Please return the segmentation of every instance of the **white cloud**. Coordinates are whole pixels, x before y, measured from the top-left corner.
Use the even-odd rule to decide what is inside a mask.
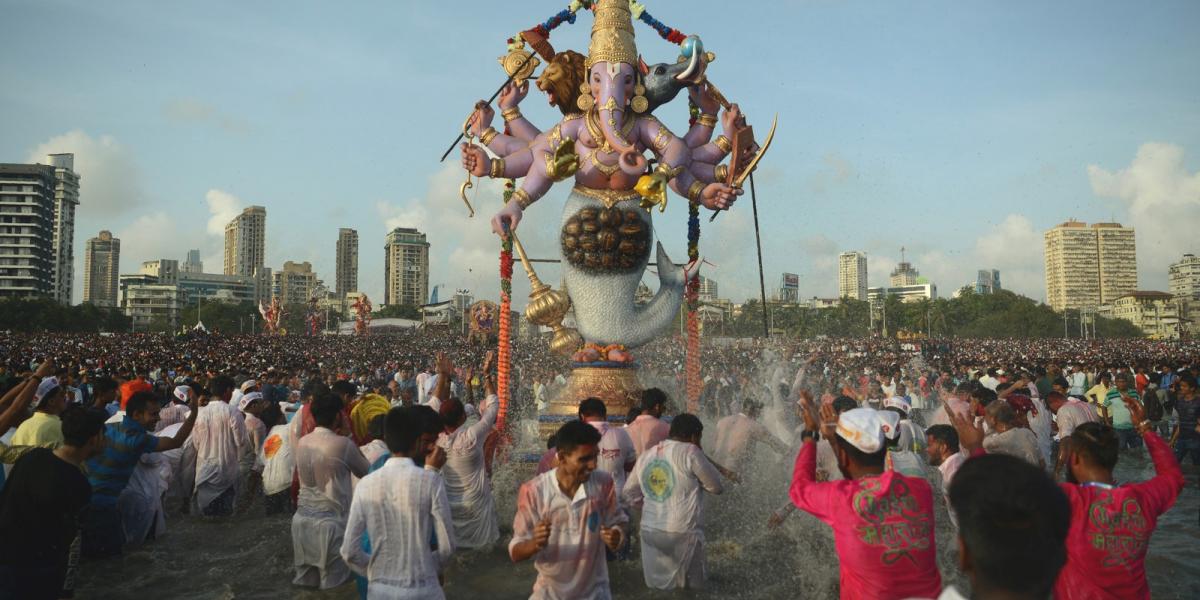
[[[102,217],[116,216],[147,203],[139,170],[129,152],[113,136],[103,135],[95,138],[81,130],[72,130],[43,142],[30,151],[26,162],[47,164],[46,154],[73,153],[75,170],[81,177],[80,204],[78,208],[77,222],[86,222]]]
[[[185,258],[188,249],[203,247],[202,236],[194,230],[189,229],[179,230],[175,221],[166,211],[158,211],[140,216],[116,233],[115,237],[121,240],[121,273],[136,273],[144,261],[164,258],[181,260]]]
[[[1035,299],[1044,299],[1045,291],[1043,248],[1043,233],[1035,229],[1033,223],[1025,215],[1010,214],[991,231],[979,238],[976,243],[975,255],[980,268],[999,269],[1001,273],[1001,280],[1004,287]],[[970,278],[962,283],[974,280]],[[953,293],[951,288],[947,293]]]
[[[810,192],[822,194],[830,189],[859,176],[857,169],[851,162],[836,152],[828,152],[822,156],[820,168],[810,176],[809,183]]]
[[[1121,200],[1128,212],[1129,220],[1126,224],[1137,228],[1139,280],[1142,286],[1165,290],[1167,267],[1184,253],[1199,250],[1196,240],[1196,224],[1200,222],[1200,172],[1189,173],[1184,163],[1185,150],[1181,146],[1158,142],[1149,142],[1142,145],[1130,165],[1114,172],[1091,164],[1087,170],[1093,192],[1099,196]]]
[[[219,236],[224,236],[225,226],[235,217],[242,212],[244,204],[241,200],[232,194],[218,189],[209,189],[204,196],[210,215],[207,225],[207,231],[210,235]]]

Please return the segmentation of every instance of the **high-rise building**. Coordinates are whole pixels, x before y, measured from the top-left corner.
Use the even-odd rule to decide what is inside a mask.
[[[718,285],[716,281],[701,275],[699,276],[698,299],[703,302],[711,302],[716,300],[719,296],[718,289]]]
[[[994,269],[982,269],[977,271],[977,279],[974,288],[975,294],[991,294],[1002,289],[999,271]]]
[[[186,260],[180,264],[180,273],[193,273],[198,274],[203,273],[203,264],[200,257],[200,251],[197,249],[192,249],[188,251]]]
[[[919,271],[914,268],[912,264],[906,261],[905,256],[905,248],[901,247],[901,253],[902,257],[900,262],[890,275],[889,285],[892,287],[900,287],[917,285],[920,277]]]
[[[1044,235],[1044,251],[1047,303],[1055,310],[1094,308],[1112,303],[1126,294],[1136,290],[1137,278],[1135,230],[1116,223],[1097,223],[1090,226],[1082,222],[1071,220],[1049,230]]]
[[[1168,273],[1170,294],[1175,298],[1194,302],[1200,302],[1200,257],[1190,254],[1184,254],[1180,261],[1169,266]]]
[[[261,206],[252,206],[247,208],[227,224],[225,230],[224,259],[224,274],[229,275],[254,276],[264,268],[265,254],[266,209]]]
[[[51,296],[54,289],[54,272],[55,190],[57,182],[54,167],[37,164],[6,164],[0,164],[0,298],[25,298],[39,296]]]
[[[336,248],[336,277],[335,290],[338,298],[344,298],[347,293],[358,290],[358,260],[359,238],[356,230],[348,228],[340,228]]]
[[[97,237],[89,239],[86,246],[85,257],[83,291],[83,302],[102,307],[118,307],[120,240],[113,237],[110,231],[100,231]]]
[[[157,259],[159,260],[144,261],[141,266],[140,274],[155,278],[156,283],[164,285],[174,285],[178,282],[180,270],[178,261],[173,259]]]
[[[55,171],[54,233],[53,242],[55,259],[53,296],[58,302],[68,305],[72,303],[75,210],[79,203],[80,176],[73,171],[74,155],[69,153],[47,155],[48,161]]]
[[[840,253],[839,258],[839,270],[838,277],[839,297],[863,301],[867,300],[868,277],[867,268],[867,257],[865,253],[854,251]]]
[[[274,297],[278,298],[281,304],[300,304],[307,303],[321,284],[313,270],[310,262],[297,263],[287,260],[281,270],[274,273]]]
[[[384,305],[400,304],[423,305],[427,296],[429,285],[429,245],[425,234],[413,228],[402,228],[398,227],[389,232],[385,239],[385,280]]]

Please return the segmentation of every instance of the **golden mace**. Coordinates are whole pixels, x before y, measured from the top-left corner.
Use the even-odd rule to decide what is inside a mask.
[[[549,346],[551,350],[566,356],[570,355],[583,345],[583,339],[575,329],[563,326],[562,322],[571,305],[570,299],[565,291],[553,289],[538,278],[515,231],[509,230],[508,234],[512,240],[514,248],[530,281],[531,291],[525,317],[535,325],[552,327],[554,334]]]

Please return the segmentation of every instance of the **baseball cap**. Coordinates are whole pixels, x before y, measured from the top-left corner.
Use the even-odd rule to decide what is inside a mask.
[[[60,383],[57,377],[51,376],[43,378],[37,387],[34,395],[33,406],[35,409],[40,405],[42,400],[51,394],[60,387]]]
[[[238,402],[238,409],[243,411],[252,403],[258,400],[262,400],[263,398],[262,394],[258,392],[250,392],[242,396]]]

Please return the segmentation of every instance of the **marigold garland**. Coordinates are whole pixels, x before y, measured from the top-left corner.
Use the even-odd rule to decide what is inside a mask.
[[[511,281],[513,270],[512,237],[502,238],[500,255],[501,297],[498,324],[497,379],[497,393],[499,404],[497,419],[497,430],[504,432],[509,396],[509,376],[511,364]],[[506,182],[503,198],[506,205],[515,191],[515,181],[510,179]]]

